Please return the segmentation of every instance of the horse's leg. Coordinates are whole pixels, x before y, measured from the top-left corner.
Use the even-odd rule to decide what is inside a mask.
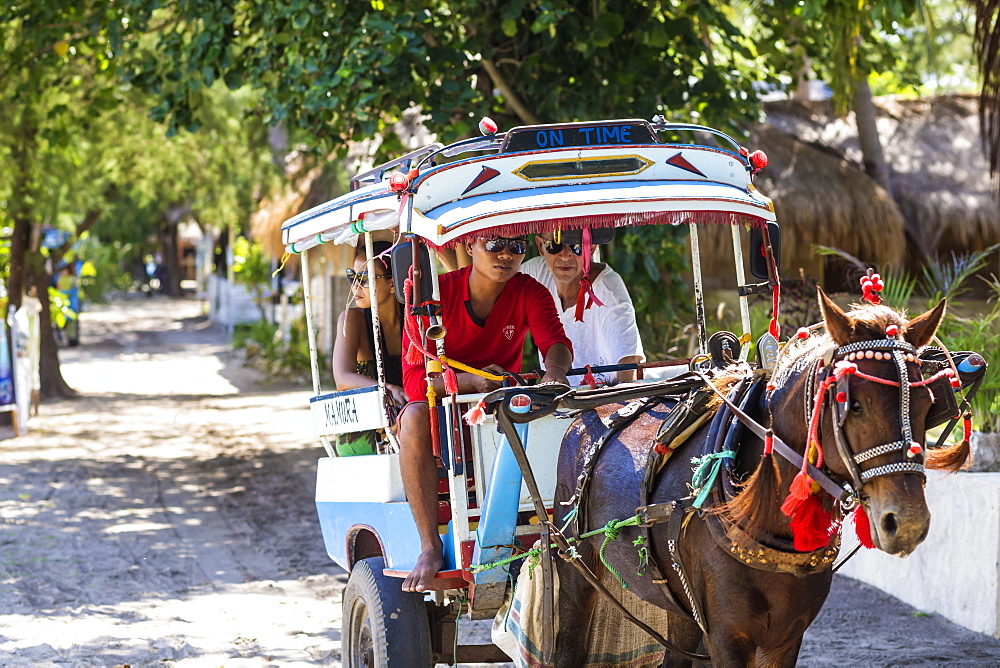
[[[703,637],[701,630],[694,621],[680,615],[670,614],[668,617],[667,640],[677,647],[690,652],[697,652]],[[667,650],[660,668],[687,668],[693,665],[692,661],[675,654]]]
[[[588,631],[598,595],[597,591],[577,570],[575,566],[558,558],[555,564],[559,578],[558,602],[557,606],[559,627],[557,628],[554,657],[555,667],[576,668],[584,665],[587,648]],[[585,548],[581,545],[581,552],[586,552]]]

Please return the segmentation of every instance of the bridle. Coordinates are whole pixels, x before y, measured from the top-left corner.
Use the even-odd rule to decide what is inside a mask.
[[[808,427],[807,448],[815,446],[816,462],[804,464],[809,477],[840,502],[845,511],[854,508],[860,501],[865,484],[878,477],[900,473],[924,475],[923,446],[913,440],[910,418],[910,397],[912,388],[924,387],[945,376],[951,377],[953,387],[957,380],[953,370],[946,368],[918,381],[911,381],[906,364],[920,365],[917,350],[908,342],[895,338],[898,327],[891,324],[887,329],[887,338],[859,341],[830,349],[813,363],[809,354],[784,369],[782,376],[790,375],[805,366],[809,366],[805,392],[805,416]],[[850,410],[849,377],[853,375],[875,383],[900,388],[899,406],[901,431],[900,439],[871,447],[856,453],[851,448],[843,428]],[[797,452],[743,411],[709,383],[729,409],[754,433],[765,441],[765,454],[776,453],[797,467],[803,467],[803,455]],[[834,411],[833,429],[839,455],[851,476],[851,482],[840,482],[824,468],[822,450],[818,440],[819,423],[824,410]],[[862,360],[891,361],[895,364],[899,380],[874,375],[859,371],[857,363]],[[899,460],[872,467],[870,462],[884,455],[900,451],[904,453]],[[769,385],[769,390],[775,390],[776,378]]]
[[[943,376],[953,377],[952,369],[944,369],[925,379],[920,372],[917,351],[910,343],[893,337],[899,328],[890,325],[887,338],[850,343],[833,350],[829,360],[825,360],[818,385],[815,389],[815,409],[825,402],[826,409],[834,411],[833,430],[840,457],[850,473],[854,496],[860,497],[865,484],[878,477],[900,473],[909,473],[924,476],[924,446],[913,439],[910,411],[911,392],[913,388],[925,387]],[[899,411],[900,439],[870,447],[860,452],[854,452],[850,447],[843,428],[850,410],[849,379],[851,375],[876,383],[899,388]],[[859,370],[857,363],[863,360],[892,361],[896,369],[898,380],[865,373]],[[899,460],[872,467],[871,461],[893,452],[903,453]],[[810,438],[814,438],[819,420],[815,410],[813,415],[806,415],[810,425]],[[911,381],[906,364],[917,364],[918,381]]]

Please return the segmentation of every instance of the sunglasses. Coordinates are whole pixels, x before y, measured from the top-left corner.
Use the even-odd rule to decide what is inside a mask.
[[[519,255],[525,254],[527,249],[527,241],[523,239],[496,238],[487,240],[483,243],[486,250],[492,253],[501,253],[505,248],[509,249],[512,254]]]
[[[554,240],[545,240],[543,243],[543,247],[548,254],[555,255],[560,253],[564,247],[568,247],[572,253],[578,256],[582,255],[582,244],[567,244],[555,242]]]
[[[362,271],[358,272],[352,269],[347,269],[346,274],[348,281],[353,284],[358,283],[360,287],[367,288],[369,283],[369,273],[366,271]],[[376,275],[376,278],[392,278],[388,275]]]

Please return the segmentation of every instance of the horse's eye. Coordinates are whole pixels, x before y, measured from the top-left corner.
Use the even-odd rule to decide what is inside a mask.
[[[857,413],[862,412],[863,408],[861,402],[855,399],[851,401],[850,406],[851,411]]]

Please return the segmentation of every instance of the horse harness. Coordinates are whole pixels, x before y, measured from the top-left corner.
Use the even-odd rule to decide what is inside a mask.
[[[628,402],[604,420],[605,432],[585,451],[576,489],[569,502],[578,504],[568,523],[575,540],[580,538],[580,522],[586,518],[587,491],[602,448],[611,438],[657,404],[671,402],[675,404],[658,433],[647,460],[640,492],[640,534],[649,548],[648,566],[653,579],[671,605],[694,620],[705,635],[708,631],[705,617],[691,589],[678,545],[689,520],[701,510],[693,504],[693,495],[666,503],[648,504],[649,494],[670,455],[709,419],[713,419],[705,454],[720,455],[746,427],[776,453],[804,471],[847,510],[857,505],[864,483],[879,476],[903,472],[923,472],[922,460],[917,462],[909,416],[910,388],[928,385],[953,371],[946,369],[918,382],[910,382],[905,363],[919,361],[912,344],[891,337],[886,339],[862,341],[832,349],[810,367],[805,402],[807,424],[813,422],[814,414],[824,408],[835,410],[834,429],[838,451],[851,474],[853,484],[842,483],[812,464],[745,412],[751,403],[758,400],[767,377],[766,371],[742,379],[725,395],[699,370],[640,392],[617,389],[562,393],[548,399],[541,411],[532,410],[532,414],[552,413],[561,402],[581,411],[617,401]],[[767,545],[754,540],[736,525],[726,527],[717,515],[703,515],[713,537],[729,556],[755,569],[795,574],[801,577],[830,568],[839,551],[839,534],[826,546],[813,552],[797,553],[788,541],[771,536]],[[901,439],[852,454],[842,430],[850,407],[848,381],[849,374],[900,388]],[[547,573],[549,535],[563,556],[622,614],[670,651],[698,662],[710,658],[678,648],[628,611],[604,586],[589,567],[579,559],[562,529],[543,521],[543,576]],[[688,606],[681,606],[657,562],[649,532],[653,525],[665,522],[670,562],[681,583]],[[859,372],[855,360],[876,358],[896,362],[899,382]],[[522,448],[512,447],[541,518],[545,516],[533,475]],[[501,398],[497,421],[513,445],[519,442],[511,420],[526,421],[534,418],[516,417],[505,410],[511,395]],[[863,466],[868,460],[903,449],[910,460],[867,468]],[[714,480],[713,499],[717,504],[734,493],[728,474]],[[713,393],[722,400],[718,410],[711,409],[709,399]],[[546,589],[546,598],[551,601],[551,589]]]
[[[926,385],[943,374],[917,382],[910,382],[905,363],[918,361],[914,347],[905,341],[889,338],[853,343],[838,347],[808,366],[805,412],[807,424],[812,422],[815,410],[835,409],[834,430],[838,451],[851,472],[852,484],[844,484],[809,463],[804,463],[809,475],[848,510],[857,503],[864,483],[876,477],[902,472],[923,472],[922,462],[904,461],[866,468],[865,463],[887,453],[905,450],[909,459],[915,458],[909,414],[910,387]],[[675,406],[662,425],[646,463],[637,512],[643,520],[638,527],[644,543],[649,546],[648,566],[653,579],[671,605],[691,617],[707,635],[707,622],[692,591],[679,547],[681,536],[691,518],[701,510],[694,505],[692,496],[659,504],[648,505],[649,494],[670,455],[711,416],[712,422],[704,454],[724,454],[746,428],[772,444],[773,450],[799,468],[804,458],[746,413],[747,407],[759,399],[768,377],[762,373],[740,379],[727,395],[716,389],[708,377],[696,372],[704,380],[701,387],[690,390]],[[771,536],[764,542],[753,538],[737,525],[726,525],[717,515],[702,514],[714,540],[727,554],[749,567],[803,577],[830,568],[840,551],[840,534],[835,534],[828,545],[810,552],[797,552],[789,540]],[[900,386],[901,439],[852,453],[843,430],[850,403],[847,376],[855,374],[878,383]],[[601,449],[608,441],[663,398],[649,397],[634,400],[603,420],[606,429],[585,451],[575,493],[569,501],[578,505],[570,523],[574,537],[579,539],[581,522],[586,525],[587,489]],[[649,535],[651,527],[664,522],[670,562],[680,582],[687,605],[682,605],[661,572]],[[853,362],[859,359],[873,359],[894,360],[900,380],[894,381],[860,373]],[[729,475],[719,475],[712,488],[713,506],[736,494]],[[721,397],[722,405],[713,414],[708,401],[713,393]]]

